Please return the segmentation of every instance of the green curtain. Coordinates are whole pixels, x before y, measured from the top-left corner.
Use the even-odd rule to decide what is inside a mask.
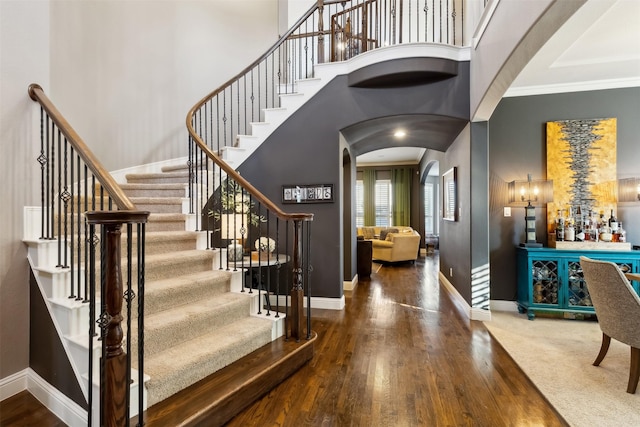
[[[410,214],[411,210],[411,189],[413,170],[412,168],[392,168],[392,175],[393,207],[392,217],[393,225],[398,226],[409,226],[411,222]]]
[[[374,226],[376,222],[375,214],[375,189],[376,173],[374,169],[366,168],[363,172],[363,189],[364,193],[363,197],[364,201],[364,226]]]

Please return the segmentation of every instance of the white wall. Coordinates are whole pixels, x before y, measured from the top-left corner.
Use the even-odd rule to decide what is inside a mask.
[[[163,1],[135,0],[126,1],[108,0],[99,1],[57,0],[52,3],[51,44],[51,87],[44,89],[108,170],[112,170],[179,157],[186,156],[187,138],[185,119],[188,110],[199,100],[239,72],[262,54],[277,40],[278,32],[277,0],[167,0]]]
[[[29,361],[29,271],[22,236],[23,207],[39,203],[39,108],[27,95],[29,83],[39,83],[108,170],[112,170],[186,155],[186,130],[184,122],[188,110],[200,99],[240,71],[277,40],[277,0],[0,0],[0,171],[2,182],[0,220],[0,380],[27,368]]]
[[[39,168],[36,159],[39,153],[39,110],[34,102],[28,97],[27,90],[30,83],[37,82],[49,85],[49,54],[48,45],[49,23],[49,0],[0,0],[0,150],[0,179],[1,184],[0,223],[0,379],[28,367],[29,338],[28,269],[25,246],[22,242],[22,212],[25,205],[34,205],[39,199]]]

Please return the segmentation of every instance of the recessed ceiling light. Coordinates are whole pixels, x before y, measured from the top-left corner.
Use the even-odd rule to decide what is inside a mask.
[[[394,133],[394,137],[399,138],[404,138],[406,136],[406,132],[403,130],[398,130]]]

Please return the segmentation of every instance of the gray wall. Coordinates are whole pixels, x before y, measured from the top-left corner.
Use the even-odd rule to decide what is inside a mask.
[[[468,119],[468,63],[460,63],[458,77],[430,84],[398,88],[382,88],[372,89],[347,87],[347,76],[339,76],[334,79],[272,134],[269,138],[239,169],[240,173],[268,197],[275,201],[280,200],[281,186],[287,184],[333,183],[335,187],[334,204],[283,205],[283,209],[290,212],[306,211],[314,213],[312,233],[314,248],[311,261],[313,266],[312,287],[312,296],[337,298],[342,296],[343,277],[353,277],[355,270],[348,274],[343,274],[342,233],[339,226],[341,218],[340,205],[343,198],[339,180],[342,167],[342,152],[340,144],[340,130],[350,125],[371,119],[409,113],[416,114],[436,114],[464,119]],[[355,259],[355,244],[350,258]]]
[[[587,0],[519,0],[517,1],[500,1],[491,17],[490,23],[480,35],[475,48],[471,50],[471,92],[470,96],[471,116],[474,121],[488,120],[496,106],[515,78],[546,41],[584,4]]]
[[[507,182],[526,179],[527,173],[531,173],[534,179],[546,178],[546,121],[617,117],[617,173],[619,178],[640,176],[640,144],[638,138],[640,134],[640,88],[620,89],[508,98],[502,100],[489,121],[490,144],[489,149],[489,163],[491,183],[490,196],[490,256],[492,276],[491,282],[492,300],[516,300],[515,246],[524,240],[524,209],[512,208],[512,217],[503,217],[502,209],[506,202],[504,190]],[[629,241],[640,245],[640,204],[619,204],[617,215],[623,223]],[[536,209],[538,240],[546,244],[546,209]]]
[[[470,242],[471,222],[471,207],[470,203],[471,187],[471,159],[470,155],[471,143],[470,125],[468,125],[445,154],[444,159],[440,164],[440,176],[453,167],[457,167],[457,186],[458,216],[457,221],[445,221],[440,219],[440,236],[439,241],[440,271],[457,290],[464,299],[470,303],[471,299],[471,278],[470,274],[471,268],[471,246]],[[442,219],[442,211],[438,216]]]

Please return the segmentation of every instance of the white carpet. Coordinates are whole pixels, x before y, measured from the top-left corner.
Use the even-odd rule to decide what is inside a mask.
[[[538,317],[530,322],[524,314],[492,311],[492,321],[483,322],[487,328],[570,425],[575,427],[590,426],[640,426],[640,387],[634,396],[626,392],[629,372],[630,350],[628,346],[613,340],[607,355],[599,367],[591,366],[600,349],[601,332],[596,321],[588,321],[542,318]]]

